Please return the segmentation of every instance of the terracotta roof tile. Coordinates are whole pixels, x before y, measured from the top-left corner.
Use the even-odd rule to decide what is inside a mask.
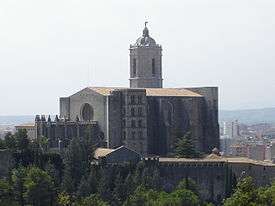
[[[187,89],[177,88],[144,88],[146,91],[146,95],[149,96],[161,96],[165,97],[166,96],[185,97],[201,97],[203,96],[199,94],[194,92]],[[135,89],[135,88],[131,88],[115,87],[89,87],[89,89],[93,90],[93,91],[102,95],[107,96],[111,94],[111,92],[115,91],[116,90],[131,89]],[[136,88],[137,89],[143,89],[141,88]]]

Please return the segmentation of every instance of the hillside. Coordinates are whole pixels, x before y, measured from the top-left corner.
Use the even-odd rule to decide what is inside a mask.
[[[222,121],[226,121],[239,120],[239,122],[247,124],[264,123],[275,123],[275,108],[266,108],[262,109],[258,109],[242,110],[231,110],[233,111],[225,110],[221,110],[219,120]]]

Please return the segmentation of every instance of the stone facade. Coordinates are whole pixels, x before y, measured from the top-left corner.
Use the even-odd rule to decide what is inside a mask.
[[[212,99],[218,96],[204,96],[189,89],[173,88],[175,89],[149,88],[121,88],[99,87],[89,87],[67,98],[61,98],[61,101],[69,99],[68,103],[65,105],[66,109],[60,108],[61,113],[60,116],[64,120],[66,117],[77,118],[84,122],[96,121],[104,136],[104,140],[108,148],[115,148],[124,145],[144,155],[166,155],[173,152],[175,140],[190,131],[194,139],[197,149],[205,153],[209,153],[214,147],[219,147],[218,118],[217,119],[218,104]],[[205,91],[210,90],[209,93],[213,93],[218,88],[201,88]],[[89,113],[84,111],[86,107],[90,108]],[[63,107],[63,103],[59,104]]]
[[[45,124],[42,120],[37,122],[38,130],[37,135],[39,136],[44,127],[49,127],[58,128],[64,125],[72,128],[74,136],[79,125],[92,125],[96,124],[102,135],[100,137],[107,148],[116,148],[123,145],[145,156],[152,155],[159,155],[164,156],[173,152],[176,140],[190,131],[193,137],[197,149],[204,153],[208,153],[215,147],[219,147],[218,103],[218,87],[188,88],[162,88],[162,49],[150,35],[147,27],[145,26],[142,36],[136,40],[136,43],[130,46],[130,88],[102,87],[88,87],[68,97],[64,97],[60,98],[60,119],[64,120],[63,124],[55,122]],[[42,134],[50,137],[55,140],[59,138],[68,139],[68,134],[64,131],[62,134],[45,132]]]
[[[79,121],[77,118],[75,121],[71,121],[68,119],[60,119],[56,116],[54,121],[51,120],[50,115],[46,121],[45,115],[36,115],[35,121],[35,125],[36,131],[38,137],[47,137],[49,140],[49,147],[53,149],[54,148],[58,148],[59,150],[67,146],[72,138],[76,138],[83,137],[88,135],[94,139],[94,144],[100,146],[104,145],[103,139],[104,135],[101,131],[96,121],[88,121],[90,122],[83,121]]]
[[[130,46],[130,88],[162,88],[162,50],[161,46],[157,44],[153,38],[149,36],[149,31],[145,24],[143,32],[142,37],[138,38],[135,44]]]

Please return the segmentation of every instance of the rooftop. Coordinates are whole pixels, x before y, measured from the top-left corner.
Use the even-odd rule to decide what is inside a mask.
[[[178,158],[171,158],[163,157],[159,158],[159,161],[162,163],[203,163],[219,163],[223,162],[234,163],[244,163],[258,165],[267,166],[271,166],[275,167],[275,164],[271,163],[273,162],[263,161],[253,160],[248,158],[242,157],[224,157],[216,155],[211,154],[205,158],[200,159],[196,159]]]
[[[17,125],[14,127],[19,128],[28,128],[35,127],[35,123],[24,123],[26,124]]]
[[[203,96],[199,94],[194,92],[187,89],[179,88],[132,88],[114,87],[89,87],[89,89],[93,90],[93,91],[102,95],[106,96],[110,95],[113,91],[118,90],[126,90],[124,89],[138,90],[142,89],[146,90],[146,96],[161,96],[165,97],[165,96],[184,97],[201,97]]]

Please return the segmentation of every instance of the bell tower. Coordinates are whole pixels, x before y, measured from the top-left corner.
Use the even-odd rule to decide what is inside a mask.
[[[162,49],[160,45],[156,44],[155,40],[149,35],[149,31],[147,27],[147,22],[145,22],[145,26],[142,36],[137,39],[135,44],[130,46],[130,88],[162,88]]]

